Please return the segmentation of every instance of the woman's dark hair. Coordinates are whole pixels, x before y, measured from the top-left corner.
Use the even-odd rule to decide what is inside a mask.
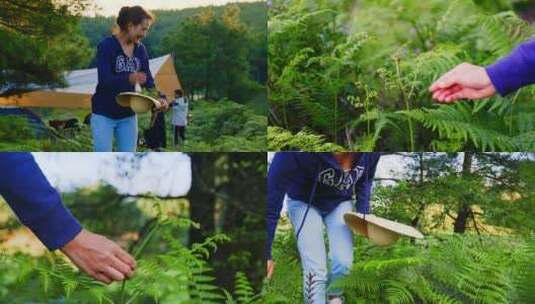
[[[138,25],[142,23],[146,19],[154,21],[155,17],[149,12],[140,6],[134,6],[130,7],[126,6],[120,9],[119,14],[116,21],[119,27],[123,31],[128,31],[128,24],[131,23],[134,25]]]

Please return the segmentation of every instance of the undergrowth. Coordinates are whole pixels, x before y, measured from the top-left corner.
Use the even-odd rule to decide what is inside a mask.
[[[159,208],[158,215],[149,222],[148,228],[130,248],[130,253],[137,259],[138,265],[134,277],[122,283],[103,284],[80,272],[61,255],[57,253],[48,253],[41,257],[37,258],[24,254],[1,254],[0,271],[0,303],[115,303],[119,304],[136,303],[230,303],[244,304],[258,301],[259,296],[255,294],[251,283],[242,272],[235,273],[235,285],[232,293],[216,285],[210,264],[210,257],[217,249],[219,245],[231,241],[225,234],[218,234],[208,237],[202,242],[187,247],[177,237],[177,233],[185,229],[198,229],[197,225],[189,219],[163,214]],[[144,251],[150,243],[158,248],[158,252],[149,254]]]
[[[436,235],[414,243],[403,240],[388,248],[374,246],[358,237],[355,243],[355,262],[348,276],[336,282],[335,286],[343,289],[347,303],[510,303],[533,303],[535,299],[534,291],[535,259],[535,238],[480,237],[469,235]],[[276,266],[274,277],[264,288],[265,303],[295,303],[303,301],[300,264],[295,248],[295,238],[288,233],[281,233],[275,242],[274,255]]]

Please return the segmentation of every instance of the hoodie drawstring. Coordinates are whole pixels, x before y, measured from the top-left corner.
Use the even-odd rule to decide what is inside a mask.
[[[306,220],[306,218],[310,209],[315,192],[319,181],[319,177],[321,172],[321,166],[317,171],[316,180],[315,178],[314,182],[309,198],[307,205],[307,208],[304,215],[300,225],[297,231],[296,238],[297,242],[299,240],[299,236]]]

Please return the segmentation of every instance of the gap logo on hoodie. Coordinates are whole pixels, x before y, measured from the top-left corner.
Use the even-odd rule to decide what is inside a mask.
[[[115,72],[117,73],[121,73],[126,72],[131,73],[139,71],[141,67],[141,63],[139,59],[136,57],[130,57],[132,58],[123,55],[119,55],[116,57]]]
[[[320,172],[318,176],[318,183],[328,186],[333,187],[341,191],[349,190],[362,176],[364,172],[364,167],[360,166],[356,166],[356,167],[350,170],[345,171],[334,168],[328,168]]]

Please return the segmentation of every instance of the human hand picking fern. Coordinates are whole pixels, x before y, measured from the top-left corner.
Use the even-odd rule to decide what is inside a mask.
[[[27,153],[3,153],[0,157],[0,182],[0,193],[14,211],[21,222],[29,228],[50,251],[59,249],[81,270],[100,282],[109,284],[115,281],[122,281],[133,276],[136,265],[135,260],[115,243],[100,235],[92,233],[84,229],[76,219],[63,205],[57,191],[51,186],[31,155]]]
[[[477,100],[493,96],[497,92],[502,96],[507,95],[527,85],[535,83],[535,39],[522,44],[506,57],[487,67],[481,67],[466,63],[461,64],[445,74],[432,84],[429,89],[433,94],[433,98],[439,102],[444,103],[451,103],[463,99]]]

